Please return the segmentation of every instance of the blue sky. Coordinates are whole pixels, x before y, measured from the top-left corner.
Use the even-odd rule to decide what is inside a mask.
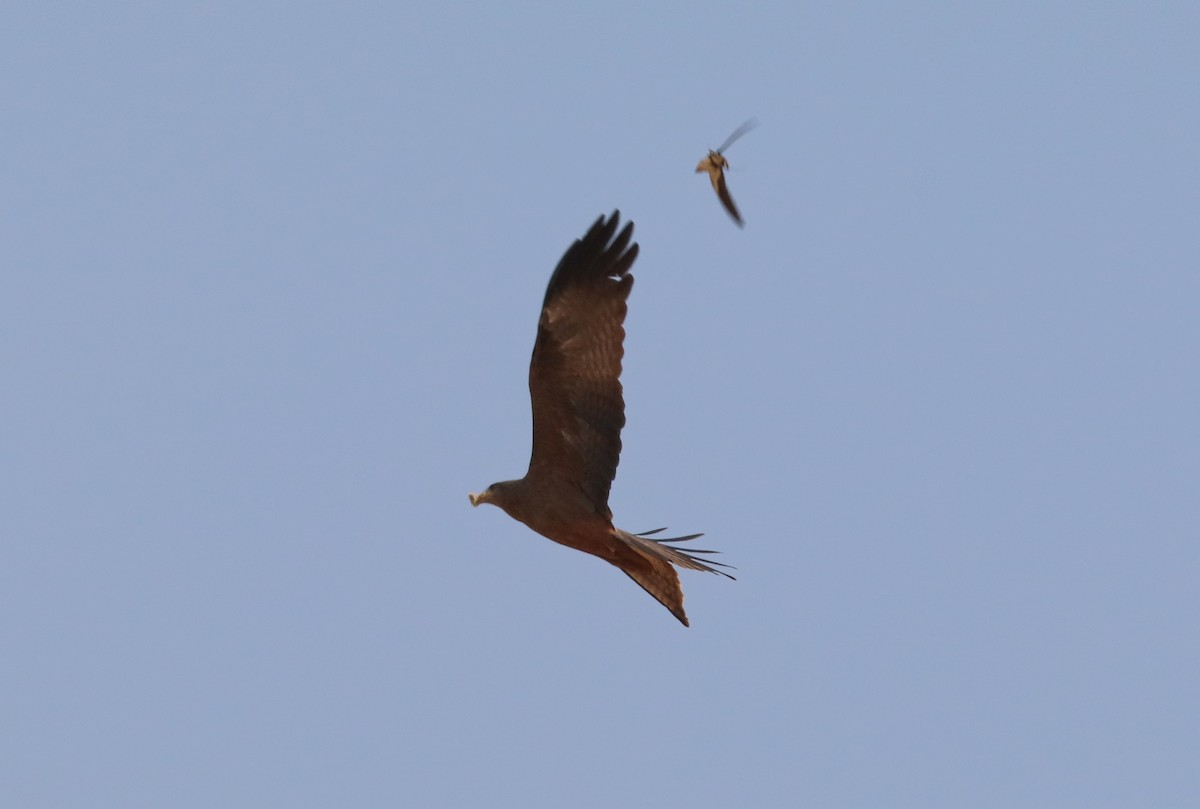
[[[619,4],[10,4],[0,27],[0,256],[0,501],[0,794],[21,807],[632,806],[1192,807],[1199,793],[1200,323],[1200,14],[1193,3],[1165,3]],[[541,539],[496,509],[470,509],[466,493],[524,473],[530,443],[526,371],[544,285],[561,253],[597,216],[619,207],[642,247],[627,321],[625,449],[610,503],[622,528],[703,531],[739,579],[682,573],[692,627],[686,630],[614,568]],[[762,124],[727,151],[745,230],[731,224],[694,164],[750,116]]]

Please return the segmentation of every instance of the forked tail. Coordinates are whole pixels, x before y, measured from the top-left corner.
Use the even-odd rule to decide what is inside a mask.
[[[683,592],[673,564],[683,568],[714,573],[733,579],[731,575],[717,568],[730,566],[697,558],[691,554],[713,554],[717,551],[694,549],[684,550],[666,543],[690,541],[703,535],[697,534],[680,537],[656,539],[650,536],[665,530],[661,528],[639,534],[633,534],[613,528],[617,535],[633,552],[618,565],[626,574],[670,611],[685,626],[689,625],[683,606]]]

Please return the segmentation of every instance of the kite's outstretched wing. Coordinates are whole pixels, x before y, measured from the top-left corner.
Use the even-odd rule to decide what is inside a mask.
[[[545,296],[528,378],[533,412],[533,449],[527,478],[569,481],[578,486],[599,513],[611,519],[607,504],[610,487],[618,466],[625,415],[620,374],[623,354],[624,322],[633,279],[629,273],[638,253],[638,246],[631,243],[633,225],[629,222],[614,239],[620,215],[615,210],[610,218],[600,217],[583,238],[575,242],[564,255],[550,279]]]

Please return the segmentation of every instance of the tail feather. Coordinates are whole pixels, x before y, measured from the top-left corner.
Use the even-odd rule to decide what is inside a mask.
[[[716,567],[735,569],[723,563],[695,558],[692,554],[718,554],[720,551],[690,548],[686,550],[665,544],[693,540],[704,534],[694,534],[680,537],[662,538],[652,538],[651,535],[663,532],[665,527],[637,534],[632,534],[616,529],[620,537],[629,545],[653,557],[665,560],[683,568],[714,573],[732,579],[736,578]]]
[[[672,613],[685,627],[690,625],[683,607],[683,592],[677,574],[670,564],[658,559],[642,557],[635,561],[619,565],[622,571]]]
[[[720,563],[703,561],[693,557],[689,553],[716,553],[712,551],[695,550],[687,552],[665,543],[684,541],[697,538],[700,534],[683,537],[656,539],[649,538],[650,534],[660,533],[662,528],[636,535],[614,528],[615,533],[631,552],[616,563],[628,576],[665,607],[685,626],[690,625],[683,607],[684,598],[678,575],[672,565],[689,569],[715,573],[733,579],[731,575],[713,566],[730,567]]]

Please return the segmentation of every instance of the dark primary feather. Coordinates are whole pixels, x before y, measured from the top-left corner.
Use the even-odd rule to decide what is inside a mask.
[[[616,211],[607,221],[601,216],[582,239],[576,241],[563,256],[548,283],[530,368],[529,382],[533,412],[533,449],[527,478],[547,476],[575,481],[598,513],[611,520],[607,503],[621,448],[620,432],[626,422],[620,377],[627,301],[634,278],[628,273],[639,251],[636,244],[631,245],[632,222],[613,239],[619,220]]]

